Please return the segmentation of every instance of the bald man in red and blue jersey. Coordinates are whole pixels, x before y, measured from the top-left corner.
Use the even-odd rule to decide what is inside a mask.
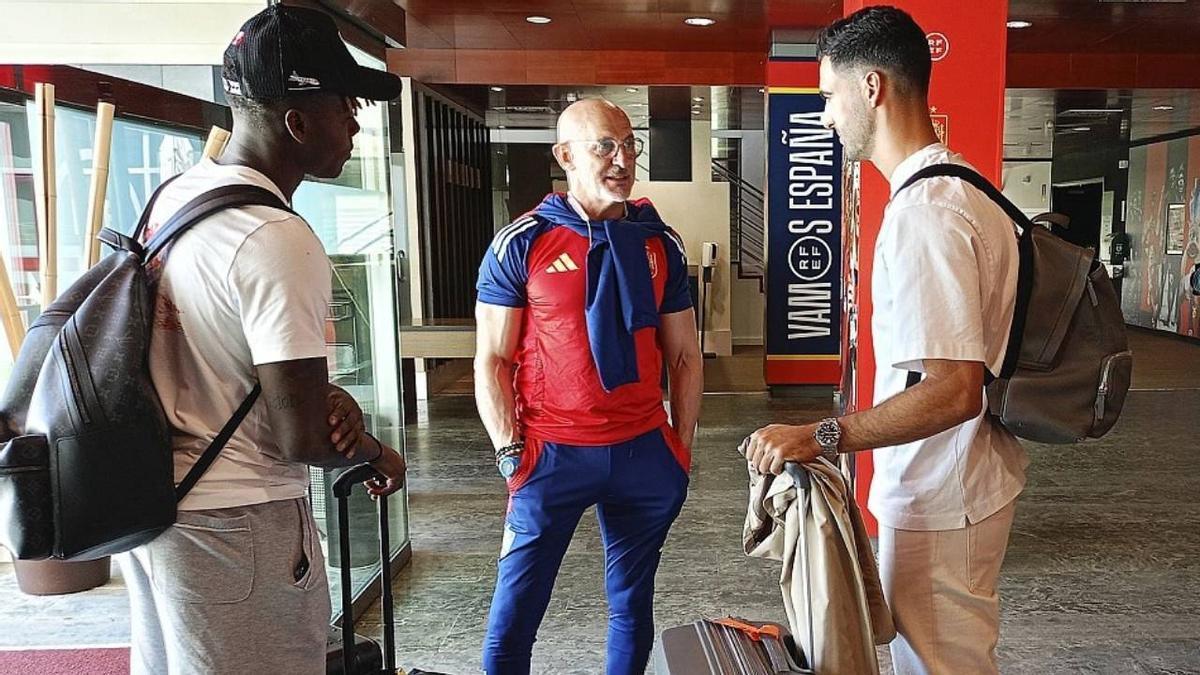
[[[569,193],[548,195],[540,205],[499,232],[483,257],[477,288],[476,401],[510,493],[483,658],[484,670],[491,675],[528,674],[532,648],[564,555],[584,511],[595,504],[605,551],[605,582],[608,601],[607,672],[612,675],[643,673],[654,638],[653,609],[654,579],[665,539],[686,498],[692,444],[700,407],[702,372],[683,244],[647,200],[628,201],[641,148],[624,111],[605,100],[592,99],[575,102],[560,117],[554,155],[568,175]],[[661,379],[664,356],[670,385],[671,421],[662,403]]]

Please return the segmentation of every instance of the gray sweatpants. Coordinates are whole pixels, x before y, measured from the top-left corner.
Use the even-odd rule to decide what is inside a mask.
[[[323,674],[331,605],[319,536],[307,498],[233,508],[202,511],[179,511],[176,524],[153,541],[118,558],[129,591],[131,610],[131,674],[160,675]]]

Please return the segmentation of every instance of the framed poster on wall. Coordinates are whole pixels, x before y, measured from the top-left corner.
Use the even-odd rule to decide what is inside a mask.
[[[1166,233],[1166,254],[1182,254],[1184,250],[1185,220],[1186,206],[1182,203],[1167,204]]]

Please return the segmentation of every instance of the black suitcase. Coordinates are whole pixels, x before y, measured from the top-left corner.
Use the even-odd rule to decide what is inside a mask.
[[[326,675],[393,675],[397,672],[395,662],[393,600],[387,499],[378,499],[381,575],[381,608],[383,631],[383,644],[354,633],[350,555],[348,498],[352,490],[363,482],[379,475],[369,464],[363,464],[344,471],[333,481],[332,492],[336,499],[339,535],[342,612],[339,626],[331,626],[327,648]]]

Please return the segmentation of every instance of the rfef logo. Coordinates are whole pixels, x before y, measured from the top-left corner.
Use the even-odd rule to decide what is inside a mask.
[[[943,34],[939,32],[934,32],[926,34],[932,62],[937,62],[943,60],[948,55],[950,48],[950,44],[948,38]]]
[[[823,277],[830,271],[832,264],[832,252],[829,244],[820,238],[813,236],[807,236],[796,240],[789,250],[788,261],[792,272],[799,280],[807,282],[817,281]]]

